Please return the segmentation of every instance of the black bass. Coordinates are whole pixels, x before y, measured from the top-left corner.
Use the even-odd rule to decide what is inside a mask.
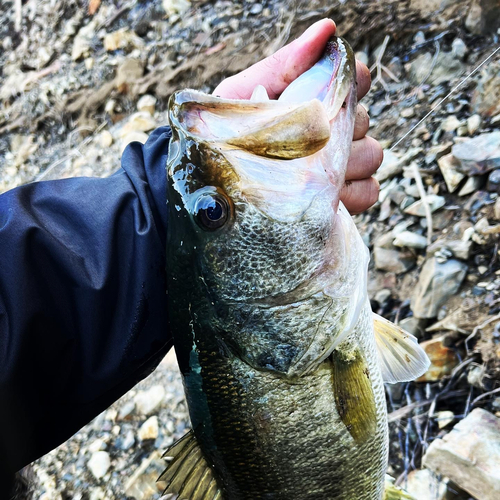
[[[382,499],[388,451],[386,408],[383,381],[410,380],[427,370],[427,358],[414,339],[381,318],[374,320],[367,294],[368,252],[350,216],[339,199],[352,141],[356,100],[354,55],[347,42],[335,37],[327,45],[323,59],[292,83],[276,102],[269,99],[264,87],[258,87],[250,101],[226,100],[192,90],[177,91],[170,100],[169,115],[172,132],[167,164],[169,219],[167,261],[170,324],[184,382],[193,430],[165,453],[173,459],[160,479],[168,482],[166,491],[188,500],[288,500],[315,499],[369,500]]]

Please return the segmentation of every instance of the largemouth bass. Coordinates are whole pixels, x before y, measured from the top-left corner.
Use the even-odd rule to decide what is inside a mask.
[[[352,141],[356,101],[354,53],[346,42],[334,37],[327,45],[323,58],[311,69],[292,83],[276,102],[269,99],[264,88],[258,87],[250,101],[226,100],[188,89],[174,94],[169,103],[169,118],[173,133],[167,160],[169,221],[167,261],[170,324],[185,388],[193,430],[165,453],[173,459],[161,479],[167,482],[167,491],[181,499],[270,500],[312,499],[373,500],[382,498],[388,450],[386,408],[383,381],[411,380],[427,369],[427,358],[414,339],[381,318],[374,320],[367,294],[368,252],[350,216],[339,198]]]

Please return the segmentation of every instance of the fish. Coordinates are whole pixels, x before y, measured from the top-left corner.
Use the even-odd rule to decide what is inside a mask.
[[[308,499],[379,500],[383,497],[388,455],[388,434],[384,382],[410,381],[426,371],[430,362],[415,338],[371,311],[367,290],[369,252],[340,197],[352,141],[356,103],[355,59],[350,45],[341,38],[330,38],[319,62],[290,84],[277,100],[270,100],[264,87],[257,86],[250,100],[230,100],[188,89],[172,94],[167,108],[172,134],[166,163],[168,218],[167,255],[168,315],[193,429],[164,453],[169,463],[159,480],[167,482],[165,491],[182,500],[304,500]]]

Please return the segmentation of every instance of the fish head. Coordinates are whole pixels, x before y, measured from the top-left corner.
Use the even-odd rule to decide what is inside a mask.
[[[191,310],[190,325],[204,323],[198,335],[211,335],[226,344],[244,360],[256,367],[284,373],[299,371],[332,348],[332,342],[324,339],[312,354],[305,355],[312,342],[314,320],[305,311],[315,307],[318,315],[331,306],[332,297],[342,294],[341,306],[344,328],[349,321],[347,311],[352,300],[353,277],[345,276],[352,265],[353,244],[359,245],[357,231],[342,219],[351,219],[339,199],[351,146],[356,105],[355,60],[351,48],[340,38],[329,40],[323,58],[312,68],[290,84],[278,100],[269,100],[264,88],[258,88],[250,101],[223,99],[192,90],[176,92],[169,102],[169,119],[173,132],[167,161],[169,218],[167,257],[170,295],[175,302],[174,309]],[[272,323],[279,317],[289,329],[285,331]],[[289,331],[295,321],[296,330]]]

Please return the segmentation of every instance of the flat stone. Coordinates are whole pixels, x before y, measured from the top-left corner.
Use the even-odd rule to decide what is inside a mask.
[[[382,270],[398,274],[406,272],[414,267],[416,259],[412,254],[384,248],[380,247],[375,247],[373,253],[376,268]]]
[[[433,318],[437,317],[438,311],[446,302],[446,301],[458,291],[465,276],[468,268],[466,264],[457,260],[451,259],[443,263],[439,263],[435,257],[430,257],[425,263],[421,270],[418,282],[411,299],[411,308],[414,315],[418,318]]]
[[[411,82],[416,85],[420,85],[425,80],[426,84],[437,85],[449,81],[457,77],[463,72],[464,66],[460,60],[451,52],[440,52],[433,67],[433,63],[434,56],[430,53],[425,53],[420,55],[411,63],[409,77]],[[432,66],[432,71],[429,76],[429,71]]]
[[[123,28],[113,32],[105,35],[103,44],[106,51],[114,51],[120,49],[125,49],[129,47],[139,48],[145,45],[141,38],[127,28]]]
[[[446,427],[455,421],[455,416],[453,412],[448,410],[445,410],[437,412],[436,417],[439,429],[442,429]]]
[[[109,454],[105,451],[97,451],[92,454],[90,459],[87,464],[87,466],[92,474],[96,479],[100,479],[105,476],[109,469],[111,463]]]
[[[403,231],[398,233],[396,237],[393,242],[393,245],[399,247],[406,247],[411,248],[422,249],[426,248],[427,244],[427,238],[419,234],[409,231]]]
[[[118,420],[129,420],[133,414],[135,407],[136,406],[134,401],[128,401],[121,407],[118,413]]]
[[[447,477],[478,500],[498,500],[500,496],[500,419],[489,412],[480,408],[475,408],[467,417],[456,424],[451,432],[447,434],[441,439],[435,439],[430,445],[423,458],[423,465],[437,473]]]
[[[440,127],[443,131],[448,132],[454,131],[456,130],[461,126],[462,122],[454,115],[450,115],[444,119],[441,123]]]
[[[475,137],[466,139],[462,142],[455,144],[452,148],[452,155],[459,161],[458,170],[467,175],[480,175],[500,167],[500,131],[497,131],[489,133],[485,133]]]
[[[452,193],[456,190],[458,186],[465,177],[465,175],[457,170],[458,161],[451,153],[441,157],[438,161],[438,165],[440,169],[446,184],[449,192]]]
[[[431,382],[440,380],[444,377],[451,374],[454,367],[458,365],[459,359],[455,352],[451,349],[445,346],[443,342],[446,337],[442,336],[437,338],[426,341],[420,342],[420,345],[427,354],[431,362],[431,364],[427,372],[417,379],[416,382]]]
[[[155,415],[146,420],[140,427],[138,432],[138,436],[141,441],[150,440],[154,440],[158,437],[159,431],[158,417]]]
[[[145,415],[149,415],[153,413],[160,408],[164,400],[165,396],[165,389],[160,385],[156,385],[145,391],[141,391],[135,396],[134,401],[137,407],[137,411],[141,414]]]
[[[418,338],[422,337],[425,331],[426,320],[424,319],[416,318],[413,316],[402,319],[399,324],[402,329]]]
[[[421,217],[425,217],[426,215],[423,201],[421,199],[416,201],[405,209],[404,212],[410,215]],[[444,197],[436,195],[427,195],[426,198],[428,204],[431,212],[432,213],[444,206],[446,201]]]

